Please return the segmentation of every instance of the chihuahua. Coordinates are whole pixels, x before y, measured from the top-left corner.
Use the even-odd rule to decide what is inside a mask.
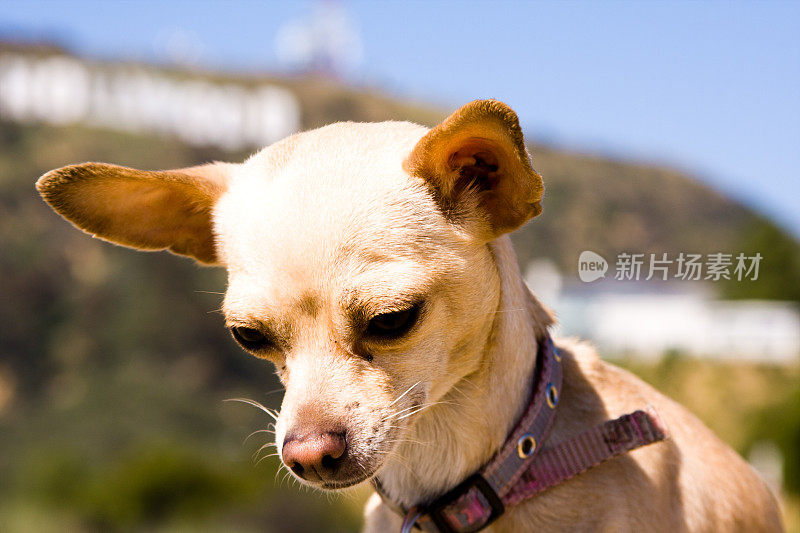
[[[169,171],[144,171],[101,163],[85,163],[50,171],[36,185],[46,202],[77,227],[101,239],[142,250],[167,250],[228,269],[228,286],[222,309],[234,338],[248,353],[273,363],[286,391],[276,426],[276,445],[284,463],[301,482],[323,489],[342,489],[370,480],[378,489],[366,506],[365,531],[395,531],[414,527],[442,531],[678,531],[781,531],[779,512],[770,491],[748,464],[686,410],[629,373],[599,359],[589,344],[561,339],[554,346],[562,383],[544,446],[573,439],[598,424],[644,406],[656,410],[670,437],[607,460],[502,510],[473,529],[416,519],[413,510],[450,492],[493,460],[530,405],[553,317],[524,284],[508,234],[542,212],[543,180],[532,167],[516,114],[502,102],[481,99],[465,105],[431,130],[409,122],[339,123],[294,135],[267,147],[240,164],[218,163]],[[520,455],[532,453],[532,436]]]

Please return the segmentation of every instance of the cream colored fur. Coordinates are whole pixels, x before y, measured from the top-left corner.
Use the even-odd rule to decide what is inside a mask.
[[[38,182],[45,200],[76,225],[107,240],[145,249],[165,248],[226,267],[230,276],[224,306],[228,325],[268,331],[274,347],[255,353],[274,363],[286,391],[276,430],[277,447],[298,427],[331,424],[346,427],[348,462],[335,477],[315,485],[339,489],[377,475],[393,500],[408,507],[445,492],[484,465],[497,450],[526,405],[537,345],[553,319],[523,284],[507,233],[541,211],[542,179],[531,169],[515,114],[500,102],[485,101],[470,103],[433,130],[400,121],[374,124],[341,123],[296,135],[263,150],[240,165],[218,165],[173,171],[160,175],[89,163],[50,172]],[[691,414],[632,375],[599,360],[590,346],[573,341],[558,341],[564,360],[564,384],[550,442],[558,442],[604,421],[649,405],[655,406],[671,431],[671,438],[616,458],[509,510],[487,531],[780,531],[779,515],[772,495],[750,467]],[[407,334],[393,341],[369,339],[363,325],[376,315],[404,309],[421,305],[421,316]],[[366,531],[398,531],[401,519],[374,497],[366,507]],[[159,211],[151,219],[140,215],[149,204]]]

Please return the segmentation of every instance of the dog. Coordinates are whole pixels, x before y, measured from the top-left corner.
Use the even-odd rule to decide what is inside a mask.
[[[780,531],[782,527],[775,498],[749,465],[690,413],[631,374],[599,359],[592,347],[576,340],[550,341],[548,330],[555,320],[524,284],[508,234],[540,213],[544,190],[541,176],[533,169],[516,114],[499,100],[479,100],[468,103],[431,130],[409,122],[339,123],[300,133],[265,148],[241,164],[217,163],[169,171],[143,171],[96,162],[55,169],[39,179],[36,186],[47,203],[79,228],[101,239],[142,250],[166,250],[228,269],[228,285],[223,308],[232,336],[246,351],[273,364],[286,392],[276,426],[276,445],[285,465],[304,483],[331,491],[370,481],[377,487],[365,510],[365,531],[427,530],[520,532],[525,531]],[[559,387],[547,384],[547,425],[542,435],[522,434],[518,449],[521,461],[535,452],[542,454],[632,411],[640,414],[624,423],[640,432],[639,421],[653,426],[651,443],[564,473],[555,485],[510,506],[496,498],[486,475],[474,477],[498,456],[527,413],[538,399],[543,371],[559,372]],[[467,481],[474,501],[490,509],[476,526],[421,519],[427,506]]]

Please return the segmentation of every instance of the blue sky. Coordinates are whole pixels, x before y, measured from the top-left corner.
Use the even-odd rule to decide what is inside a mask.
[[[800,237],[800,2],[594,2],[342,1],[363,47],[362,60],[347,74],[355,83],[382,88],[393,94],[452,108],[475,98],[494,97],[505,101],[517,110],[524,128],[534,138],[574,149],[662,163],[683,169],[766,213]],[[176,34],[184,35],[194,59],[203,65],[258,72],[286,69],[276,52],[276,34],[290,21],[308,18],[315,2],[197,1],[4,1],[0,16],[0,35],[53,36],[80,52],[95,56],[164,60],[164,42]]]

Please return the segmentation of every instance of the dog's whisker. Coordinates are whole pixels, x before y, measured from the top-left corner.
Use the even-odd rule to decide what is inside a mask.
[[[284,467],[284,466],[281,460],[278,468],[275,473],[273,480],[273,485],[278,484],[278,476],[281,472]]]
[[[476,408],[479,413],[482,406],[480,402],[475,398],[467,394],[458,383],[452,386],[452,389],[470,402],[472,406]],[[465,378],[461,378],[463,383],[472,387],[478,391],[479,387],[471,381]]]
[[[262,450],[267,449],[274,446],[277,451],[277,447],[275,443],[273,443],[269,442],[261,446],[253,455],[253,460],[255,460],[262,451]],[[277,452],[272,455],[279,455]]]
[[[392,419],[401,420],[428,408],[440,405],[458,405],[455,403],[444,400],[434,402],[420,405],[415,405],[402,409],[383,418],[382,421],[386,421]]]
[[[262,429],[254,431],[250,434],[244,439],[243,444],[246,444],[249,439],[255,435],[261,433],[274,433],[274,429],[270,429],[268,428],[266,429]]]
[[[359,457],[354,457],[354,462],[366,477],[370,477],[367,471],[358,458]]]
[[[401,420],[408,417],[416,414],[422,411],[431,407],[443,405],[458,405],[457,403],[445,400],[441,400],[434,402],[430,403],[421,405],[418,409],[410,413],[407,413],[397,418],[397,420]]]
[[[226,402],[234,401],[248,404],[258,408],[266,413],[272,417],[276,422],[279,414],[275,411],[264,406],[260,403],[254,400],[243,398],[233,398],[222,400]]]
[[[401,420],[417,414],[422,411],[436,404],[430,404],[432,405],[427,405],[421,407],[415,411],[408,413],[404,414],[404,415],[397,418],[397,420]]]
[[[262,449],[270,447],[276,447],[277,449],[277,445],[275,442],[271,441],[270,441],[268,442],[267,442],[260,447],[259,450]]]
[[[420,407],[428,407],[436,405],[442,405],[446,404],[455,405],[453,402],[449,402],[445,400],[441,400],[433,403],[417,405],[412,405],[390,414],[383,418],[382,421],[385,421],[399,416],[405,413],[419,408]]]
[[[418,381],[412,385],[404,392],[389,404],[388,407],[390,407],[399,401],[415,387],[421,383],[421,381]]]
[[[273,457],[277,457],[281,454],[277,453],[268,454],[261,457],[257,460],[256,460],[254,464],[257,465],[264,460]]]
[[[431,444],[430,442],[413,440],[414,439],[410,439],[402,438],[404,439],[389,440],[386,444],[395,445],[408,444],[412,444],[426,446],[430,446]]]
[[[432,446],[434,444],[428,440],[427,441],[408,438],[406,437],[403,437],[395,439],[388,439],[385,444],[392,445],[413,444],[428,447]]]
[[[282,487],[284,482],[289,478],[291,480],[293,480],[294,479],[289,470],[287,469],[286,473],[283,475],[280,481],[280,486]]]
[[[400,411],[393,412],[384,417],[381,421],[385,421],[411,410],[415,409],[419,407],[418,405],[411,405],[411,406],[398,410]]]

